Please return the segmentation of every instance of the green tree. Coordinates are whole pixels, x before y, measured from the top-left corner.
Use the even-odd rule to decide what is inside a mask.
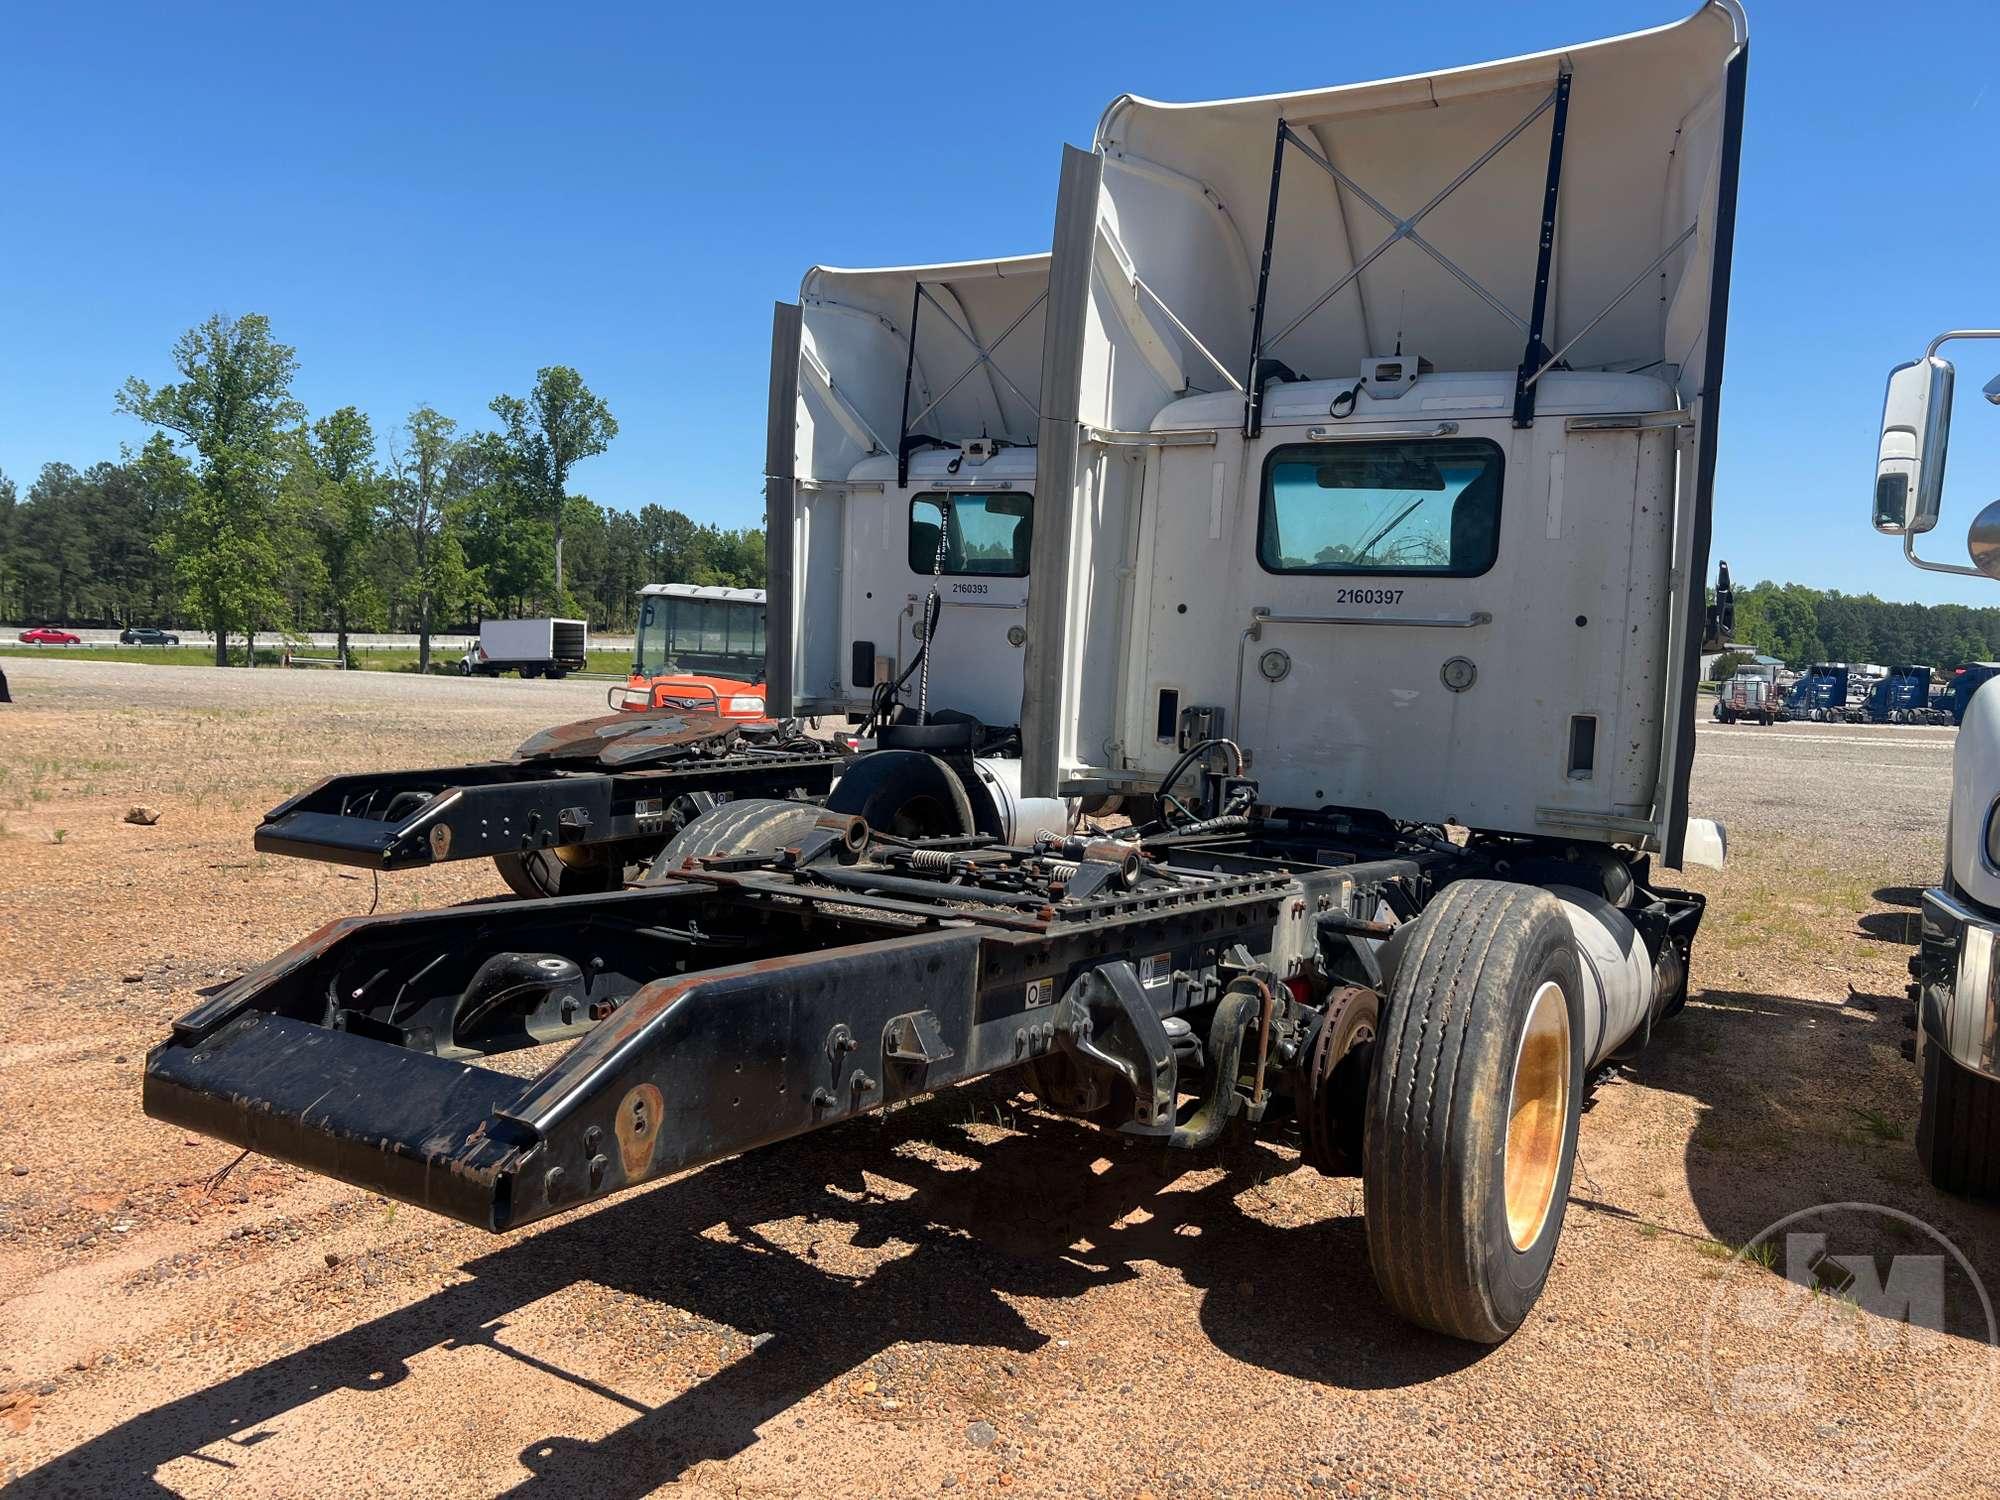
[[[649,582],[670,582],[685,581],[692,571],[697,528],[690,518],[680,511],[650,504],[640,508],[639,519]]]
[[[289,391],[298,366],[295,350],[272,339],[268,319],[254,313],[237,319],[218,313],[176,339],[171,356],[181,380],[155,388],[135,375],[117,392],[117,405],[144,423],[176,435],[198,457],[197,484],[161,542],[193,612],[215,632],[217,666],[228,665],[227,636],[232,625],[242,627],[247,641],[246,663],[255,665],[255,631],[283,607],[278,582],[281,566],[276,534],[280,518],[279,476],[284,430],[303,419],[303,409]]]
[[[1711,680],[1719,683],[1727,681],[1736,671],[1755,662],[1755,653],[1741,652],[1725,652],[1715,658],[1710,667],[1708,675]]]
[[[526,614],[528,599],[546,594],[552,573],[553,527],[539,514],[517,478],[512,451],[502,434],[480,430],[461,441],[458,465],[465,491],[457,500],[460,517],[459,535],[468,565],[479,572],[484,593],[503,614]]]
[[[25,616],[72,622],[82,617],[81,597],[90,579],[90,534],[86,480],[71,464],[52,462],[45,465],[15,515],[13,528],[20,551],[19,567]]]
[[[341,660],[349,659],[351,628],[378,625],[385,608],[375,566],[379,550],[384,484],[376,463],[376,441],[368,417],[349,405],[299,431],[301,508],[305,530],[314,542],[320,579],[316,603],[330,614]]]
[[[392,442],[390,452],[389,522],[408,564],[407,575],[419,645],[418,671],[429,671],[431,632],[438,612],[456,612],[476,602],[481,584],[476,570],[467,564],[460,536],[476,458],[456,436],[456,422],[424,404],[407,418],[404,440]]]
[[[18,619],[22,612],[19,597],[20,544],[16,538],[15,523],[18,505],[17,488],[11,478],[0,471],[0,619]]]
[[[152,551],[146,586],[148,618],[153,623],[180,624],[179,610],[174,606],[179,584],[164,543],[193,494],[196,482],[191,465],[165,434],[155,432],[135,456],[127,452],[125,466],[136,479],[143,516],[141,524]]]
[[[565,587],[564,552],[566,488],[569,475],[576,462],[604,452],[619,428],[606,403],[587,388],[577,370],[562,365],[539,369],[533,391],[525,400],[504,394],[494,399],[490,408],[500,417],[511,452],[517,479],[553,528],[554,584],[557,608],[561,610]]]

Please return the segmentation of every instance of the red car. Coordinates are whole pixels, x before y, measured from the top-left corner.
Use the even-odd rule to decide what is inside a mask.
[[[18,639],[24,644],[69,646],[82,644],[81,638],[75,634],[51,627],[38,627],[20,633]]]

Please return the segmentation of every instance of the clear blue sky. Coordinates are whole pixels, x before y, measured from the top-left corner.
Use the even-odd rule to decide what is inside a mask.
[[[46,460],[86,464],[144,436],[111,402],[127,374],[166,379],[169,341],[212,311],[264,311],[301,356],[298,393],[316,414],[353,402],[385,431],[420,401],[477,425],[496,391],[524,392],[540,364],[573,363],[611,403],[623,432],[608,454],[577,469],[573,487],[622,507],[659,500],[724,525],[758,522],[770,303],[793,295],[806,265],[929,261],[1046,249],[1060,143],[1087,144],[1100,108],[1121,90],[1181,100],[1325,85],[1521,53],[1674,20],[1688,1],[1272,7],[1262,13],[1180,4],[1102,7],[1026,2],[1004,7],[784,6],[21,6],[10,9],[0,112],[0,466],[25,487]],[[1946,325],[2000,321],[2000,87],[1988,87],[2000,47],[2000,8],[1990,0],[1863,5],[1850,0],[1751,0],[1752,59],[1715,549],[1746,582],[1767,576],[1894,597],[2000,603],[2000,586],[1919,575],[1865,525],[1875,428],[1885,370]],[[1971,511],[2000,492],[2000,414],[1975,398],[2000,354],[1967,345],[1945,519],[1928,550],[1956,562]]]

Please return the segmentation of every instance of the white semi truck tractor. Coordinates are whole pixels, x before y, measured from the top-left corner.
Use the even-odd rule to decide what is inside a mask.
[[[779,304],[772,397],[772,473],[785,473],[795,497],[792,524],[770,530],[781,586],[771,599],[773,699],[797,715],[845,715],[856,725],[904,713],[967,715],[1002,739],[1016,737],[1020,723],[1029,560],[1035,525],[1036,463],[1049,256],[1040,254],[971,262],[862,269],[815,267],[805,275],[797,304]]]
[[[1986,1196],[2000,1191],[2000,965],[1996,965],[1996,939],[2000,939],[2000,693],[1974,692],[1966,703],[1954,754],[1943,878],[1923,894],[1920,948],[1911,961],[1917,1059],[1923,1075],[1916,1150],[1929,1177],[1943,1191]],[[1939,520],[1955,379],[1954,366],[1939,351],[1955,340],[2000,340],[2000,329],[1969,329],[1940,333],[1920,359],[1897,366],[1888,378],[1873,500],[1873,523],[1879,532],[1902,537],[1906,559],[1923,570],[2000,579],[2000,500],[1986,505],[1967,533],[1971,566],[1937,562],[1917,556],[1915,542]],[[1988,401],[2000,406],[1999,375],[1983,389]]]
[[[183,1017],[147,1058],[147,1113],[494,1230],[512,1229],[666,1175],[990,1075],[1093,1127],[1173,1152],[1208,1153],[1233,1130],[1272,1133],[1320,1172],[1361,1178],[1371,1267],[1386,1304],[1420,1326],[1491,1344],[1524,1322],[1555,1260],[1588,1089],[1682,1008],[1703,901],[1657,873],[1721,855],[1721,831],[1688,807],[1748,44],[1743,11],[1724,0],[1666,27],[1563,49],[1373,83],[1195,104],[1114,99],[1087,150],[1065,151],[1045,263],[871,289],[826,272],[775,319],[768,456],[770,710],[866,713],[877,729],[837,773],[788,749],[783,777],[818,789],[749,793],[757,747],[649,775],[727,777],[730,799],[684,822],[630,888],[335,923]],[[504,806],[559,848],[672,811],[628,776],[624,753],[680,748],[688,726],[660,721],[604,747],[597,722],[551,732],[552,749],[588,748],[590,776],[506,784]],[[404,823],[372,835],[460,847],[491,828]],[[295,836],[371,847],[352,813],[294,822]],[[1077,821],[1085,798],[1143,799],[1130,828]],[[547,1046],[543,1071],[473,1066],[484,1055]],[[1273,1275],[1257,1295],[1295,1297],[1297,1277]],[[848,358],[836,327],[876,352]]]

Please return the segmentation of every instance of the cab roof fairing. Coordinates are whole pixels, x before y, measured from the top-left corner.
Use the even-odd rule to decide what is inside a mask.
[[[696,585],[684,583],[654,583],[642,586],[638,593],[641,597],[658,596],[731,602],[766,603],[766,590],[714,585]]]
[[[909,375],[910,430],[954,440],[985,435],[1023,446],[1036,442],[1049,259],[1047,253],[982,261],[863,269],[813,267],[802,280],[796,472],[801,479],[837,484],[871,453],[894,452],[902,426],[906,369]],[[914,362],[910,360],[909,331],[919,283],[927,294],[919,304]],[[990,367],[978,367],[982,350],[990,352]]]
[[[1103,112],[1093,144],[1105,163],[1099,226],[1144,284],[1239,381],[1248,369],[1256,285],[1279,121],[1396,215],[1413,215],[1547,98],[1565,68],[1572,76],[1544,344],[1558,350],[1596,318],[1690,225],[1695,233],[1568,352],[1572,367],[1664,369],[1686,406],[1698,395],[1705,357],[1727,63],[1747,39],[1747,19],[1735,0],[1714,0],[1684,20],[1648,31],[1490,63],[1326,89],[1181,105],[1122,95]],[[1281,341],[1278,334],[1396,228],[1296,148],[1287,147],[1281,177],[1262,352],[1311,377],[1353,378],[1365,358],[1401,349],[1428,358],[1440,372],[1511,370],[1521,362],[1526,336],[1416,245],[1395,244]],[[1413,227],[1524,321],[1531,312],[1552,117],[1545,111]],[[1140,429],[1174,392],[1163,382],[1127,381],[1090,420]],[[1156,332],[1180,347],[1188,387],[1219,388],[1207,360],[1168,325]]]

